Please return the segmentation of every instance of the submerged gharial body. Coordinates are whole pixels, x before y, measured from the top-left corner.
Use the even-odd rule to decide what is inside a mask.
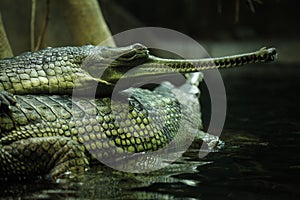
[[[181,125],[186,132],[201,129],[201,118],[197,93],[194,84],[188,81],[184,87],[177,88],[168,83],[151,90],[136,88],[130,88],[121,92],[125,101],[110,98],[113,89],[118,80],[172,73],[184,73],[197,72],[207,69],[230,67],[251,63],[272,61],[276,55],[275,49],[268,49],[264,48],[256,52],[213,59],[177,60],[159,58],[149,54],[147,48],[139,44],[126,47],[114,48],[90,46],[74,47],[49,48],[33,53],[26,53],[22,55],[0,61],[0,176],[2,180],[32,178],[49,174],[53,178],[58,177],[68,171],[83,171],[94,158],[121,159],[124,153],[141,153],[154,152],[167,146],[175,139],[178,146],[186,137],[176,137],[182,133]],[[80,94],[87,90],[95,89],[95,98],[81,96],[71,97],[74,87]],[[136,69],[129,74],[125,73],[132,69]]]

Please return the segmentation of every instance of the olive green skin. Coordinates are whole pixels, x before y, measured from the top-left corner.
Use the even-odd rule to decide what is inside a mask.
[[[122,158],[124,152],[129,153],[151,152],[161,149],[166,146],[180,134],[180,126],[184,126],[184,132],[201,129],[201,114],[198,108],[198,96],[179,89],[159,87],[153,91],[143,89],[131,88],[126,101],[114,101],[107,97],[118,80],[160,74],[179,72],[180,73],[198,72],[207,69],[221,68],[242,65],[250,63],[273,61],[276,55],[275,49],[268,49],[264,48],[256,52],[252,53],[213,59],[175,60],[158,58],[150,55],[146,47],[136,44],[126,47],[119,48],[97,47],[93,46],[49,48],[33,53],[29,53],[0,61],[0,180],[21,179],[31,179],[48,174],[51,178],[56,178],[69,171],[84,171],[90,164],[91,160],[106,158],[110,159]],[[90,99],[82,97],[75,99],[70,96],[74,88],[88,90],[96,84],[100,85],[96,99]],[[121,76],[131,69],[140,64],[144,65],[129,76]],[[100,78],[93,75],[103,67],[107,68]],[[179,103],[174,93],[183,97],[184,101]],[[180,140],[174,142],[180,146]],[[85,63],[86,59],[92,61]]]
[[[134,153],[155,151],[164,147],[170,143],[178,133],[180,122],[196,130],[201,122],[200,115],[191,116],[191,110],[182,107],[176,98],[169,89],[151,91],[144,89],[130,88],[130,97],[125,97],[129,102],[112,102],[110,98],[103,98],[91,99],[85,98],[73,99],[69,96],[47,95],[32,95],[16,96],[17,105],[11,105],[9,111],[0,111],[0,117],[1,123],[0,128],[1,132],[0,147],[0,179],[26,179],[49,174],[51,178],[56,178],[68,171],[84,171],[89,165],[92,158],[100,159],[121,158],[124,153]],[[197,117],[191,122],[188,117]]]
[[[94,46],[90,45],[79,47],[69,47],[47,48],[37,52],[27,53],[11,58],[0,60],[0,89],[15,94],[71,94],[74,88],[85,90],[91,89],[95,84],[99,84],[97,95],[102,97],[106,97],[110,94],[114,87],[115,83],[121,79],[158,75],[162,74],[183,73],[199,72],[209,69],[218,69],[239,66],[251,63],[268,62],[273,61],[277,55],[275,48],[263,48],[254,52],[217,58],[191,59],[187,60],[171,59],[167,59],[156,57],[150,54],[146,47],[140,44],[134,44],[126,47],[112,47]],[[127,75],[126,72],[134,68],[133,72]]]

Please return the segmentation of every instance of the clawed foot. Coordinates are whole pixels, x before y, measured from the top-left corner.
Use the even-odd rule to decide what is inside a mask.
[[[207,146],[208,149],[211,150],[218,149],[222,148],[222,147],[224,144],[225,143],[221,141],[218,136],[213,135],[202,131],[199,131],[198,134],[198,138],[202,140]]]
[[[14,95],[8,92],[4,91],[0,91],[0,109],[1,111],[5,111],[10,110],[10,106],[12,106],[16,105],[17,101]]]
[[[200,130],[193,129],[189,130],[193,133],[195,133],[195,139],[198,140],[202,141],[204,145],[200,148],[205,148],[201,150],[209,151],[211,152],[216,151],[224,147],[224,143],[223,141],[219,139],[219,137],[205,132]]]

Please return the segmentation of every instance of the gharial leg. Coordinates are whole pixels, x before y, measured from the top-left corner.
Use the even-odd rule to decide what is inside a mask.
[[[13,94],[10,93],[6,91],[0,90],[0,109],[6,111],[8,111],[10,106],[13,105],[17,104],[16,99]]]
[[[50,137],[30,138],[12,142],[8,144],[0,144],[0,180],[21,179],[33,179],[41,175],[48,174],[52,179],[56,179],[68,171],[73,172],[84,171],[89,164],[89,161],[84,152],[84,147],[77,142],[66,137],[61,137],[54,136]]]

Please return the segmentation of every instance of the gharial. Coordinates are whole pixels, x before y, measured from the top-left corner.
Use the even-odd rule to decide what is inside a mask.
[[[95,158],[115,157],[125,152],[135,153],[156,151],[166,146],[179,134],[186,134],[179,131],[182,123],[187,130],[201,130],[201,114],[199,110],[197,92],[191,92],[181,87],[177,88],[171,84],[163,84],[153,89],[130,88],[120,92],[125,96],[126,101],[118,101],[110,98],[113,89],[118,80],[161,74],[184,73],[200,72],[206,69],[213,69],[230,67],[253,63],[274,61],[277,51],[273,48],[263,48],[255,52],[211,59],[210,58],[185,60],[181,59],[165,59],[151,55],[146,47],[140,44],[136,44],[126,47],[106,47],[92,46],[48,48],[35,52],[30,52],[11,58],[0,60],[0,180],[23,179],[34,178],[48,174],[53,179],[69,171],[83,171],[91,162]],[[84,91],[95,90],[95,98],[87,98]],[[73,98],[72,93],[74,88],[84,95]],[[193,87],[189,79],[185,85]],[[133,73],[125,73],[134,68]],[[181,96],[183,100],[179,101],[177,96]]]

